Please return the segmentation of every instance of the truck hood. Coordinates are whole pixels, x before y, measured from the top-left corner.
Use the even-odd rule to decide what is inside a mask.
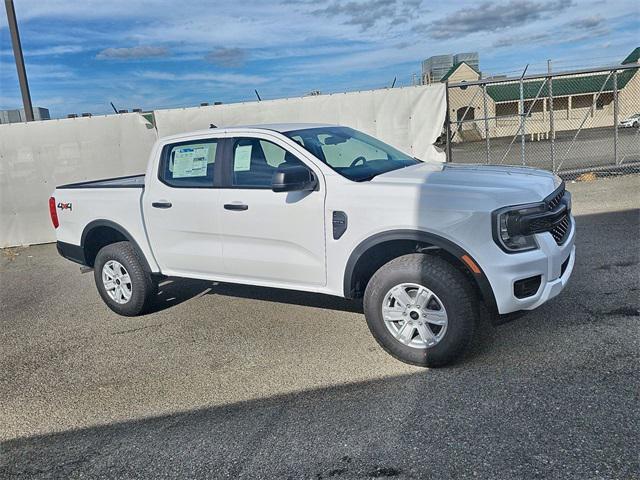
[[[468,192],[485,193],[506,204],[512,204],[539,201],[545,198],[561,184],[561,178],[547,171],[525,167],[490,165],[474,165],[433,162],[423,162],[423,163],[381,174],[371,180],[372,183],[401,185],[402,184],[429,187],[444,187],[455,190],[459,189]]]

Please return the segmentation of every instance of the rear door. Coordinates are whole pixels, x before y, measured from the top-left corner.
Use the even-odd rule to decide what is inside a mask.
[[[222,258],[222,245],[219,229],[221,207],[220,198],[221,168],[221,139],[213,138],[209,139],[172,143],[163,147],[157,171],[157,178],[150,178],[145,187],[143,198],[143,207],[146,226],[154,254],[163,274],[169,275],[195,277],[205,277],[222,273],[224,269]]]
[[[225,172],[224,187],[220,192],[220,218],[224,257],[225,274],[240,282],[321,286],[326,284],[325,261],[325,227],[324,223],[325,187],[321,173],[287,149],[286,143],[274,136],[257,134],[252,136],[230,138],[226,140],[224,160]],[[318,190],[309,192],[272,192],[271,187],[272,175],[282,163],[302,165],[311,170],[318,179]]]

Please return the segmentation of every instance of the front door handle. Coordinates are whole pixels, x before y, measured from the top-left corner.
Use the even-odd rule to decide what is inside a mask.
[[[248,205],[244,204],[234,203],[230,204],[224,204],[224,209],[229,210],[241,211],[245,211],[248,210]]]
[[[172,203],[170,202],[165,201],[162,201],[158,202],[153,202],[151,207],[163,209],[167,209],[172,207]]]

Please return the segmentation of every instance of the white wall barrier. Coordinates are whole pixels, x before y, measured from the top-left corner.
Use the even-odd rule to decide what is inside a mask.
[[[432,145],[441,132],[446,111],[446,105],[444,85],[399,88],[203,107],[155,111],[156,130],[138,113],[0,125],[0,247],[50,242],[55,240],[55,233],[50,221],[47,202],[56,185],[73,182],[140,173],[144,173],[150,151],[156,139],[160,136],[209,128],[210,124],[229,126],[243,124],[304,122],[341,124],[364,131],[420,158],[444,160],[444,156],[436,153]]]
[[[441,133],[446,111],[445,86],[440,85],[420,86],[333,94],[254,102],[192,108],[161,110],[155,112],[159,135],[163,136],[195,130],[207,129],[211,123],[221,127],[245,124],[302,122],[339,124],[352,127],[374,136],[420,158],[431,157],[434,151],[432,144]]]
[[[157,133],[140,114],[115,115],[0,125],[0,247],[40,243],[55,241],[55,234],[49,215],[48,200],[56,185],[79,181],[139,173],[144,171],[151,148],[157,138]]]

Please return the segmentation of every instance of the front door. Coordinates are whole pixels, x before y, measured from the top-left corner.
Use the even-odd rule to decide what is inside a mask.
[[[325,263],[325,236],[324,215],[325,187],[321,177],[316,171],[319,185],[317,191],[305,192],[273,192],[271,188],[272,176],[278,166],[284,163],[309,166],[286,150],[286,145],[275,138],[243,138],[228,138],[224,160],[226,167],[225,189],[220,190],[220,218],[225,270],[225,274],[237,281],[268,284],[321,286],[326,284]]]

